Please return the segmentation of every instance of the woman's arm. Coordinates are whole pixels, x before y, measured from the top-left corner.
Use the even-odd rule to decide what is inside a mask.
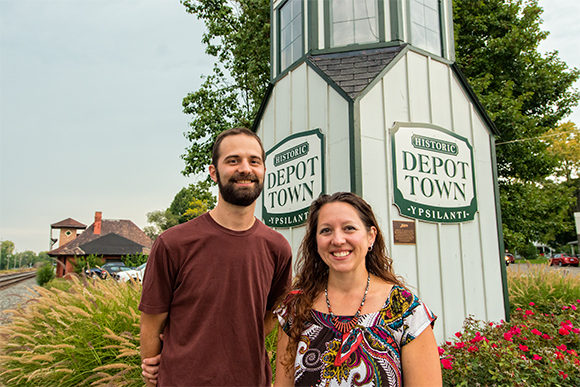
[[[292,371],[292,375],[288,375],[286,368],[281,362],[285,355],[289,339],[288,335],[287,335],[280,326],[278,329],[278,337],[276,361],[276,371],[275,378],[274,387],[279,387],[294,386],[294,374]]]
[[[436,341],[431,326],[429,326],[417,337],[408,344],[403,346],[401,355],[403,383],[404,386],[442,386],[442,378],[440,361]]]

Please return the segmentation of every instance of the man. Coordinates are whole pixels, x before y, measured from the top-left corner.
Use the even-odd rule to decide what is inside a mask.
[[[219,186],[218,204],[213,210],[186,223],[171,228],[158,237],[152,248],[144,278],[141,302],[141,355],[143,359],[154,357],[163,351],[158,374],[158,386],[270,386],[271,372],[264,342],[265,337],[273,327],[272,307],[289,285],[291,276],[291,248],[283,236],[267,227],[253,216],[256,202],[262,190],[265,172],[265,153],[260,140],[254,133],[244,128],[235,128],[224,132],[217,137],[212,154],[212,163],[209,167],[210,176]],[[162,332],[164,336],[162,343],[159,336]]]

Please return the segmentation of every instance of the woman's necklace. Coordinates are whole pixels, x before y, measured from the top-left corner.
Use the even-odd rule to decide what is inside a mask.
[[[331,320],[337,330],[344,334],[352,330],[358,322],[358,318],[365,302],[367,294],[369,289],[370,281],[370,271],[368,275],[366,287],[365,292],[360,305],[356,313],[353,317],[349,322],[344,322],[340,321],[338,317],[333,315],[328,297],[328,281],[325,290],[326,303],[331,316]]]

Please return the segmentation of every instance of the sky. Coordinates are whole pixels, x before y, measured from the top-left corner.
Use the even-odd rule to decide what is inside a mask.
[[[190,92],[196,91],[202,81],[201,74],[210,75],[213,59],[205,54],[201,40],[204,24],[188,13],[178,0],[0,0],[0,239],[14,242],[16,251],[45,251],[49,249],[50,225],[70,217],[88,226],[93,223],[95,211],[101,211],[104,219],[129,219],[142,228],[147,226],[146,213],[166,209],[178,190],[197,180],[181,175],[184,165],[180,157],[189,143],[182,134],[188,130],[189,117],[182,113],[181,100]],[[550,36],[540,47],[540,52],[558,50],[560,58],[571,67],[580,68],[580,22],[580,2],[576,0],[539,0],[543,8],[544,30],[550,31]],[[571,120],[580,125],[580,108],[576,107]]]

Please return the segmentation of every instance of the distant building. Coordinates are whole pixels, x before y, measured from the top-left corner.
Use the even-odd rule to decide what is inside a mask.
[[[94,255],[102,256],[107,261],[120,261],[123,256],[138,254],[149,254],[152,244],[151,239],[137,226],[131,220],[112,220],[102,219],[102,212],[95,212],[95,222],[88,227],[70,218],[51,225],[51,229],[60,229],[59,247],[48,252],[49,256],[56,258],[58,262],[55,276],[59,278],[70,272],[74,272],[75,257]],[[84,232],[77,234],[77,230],[87,228]]]

